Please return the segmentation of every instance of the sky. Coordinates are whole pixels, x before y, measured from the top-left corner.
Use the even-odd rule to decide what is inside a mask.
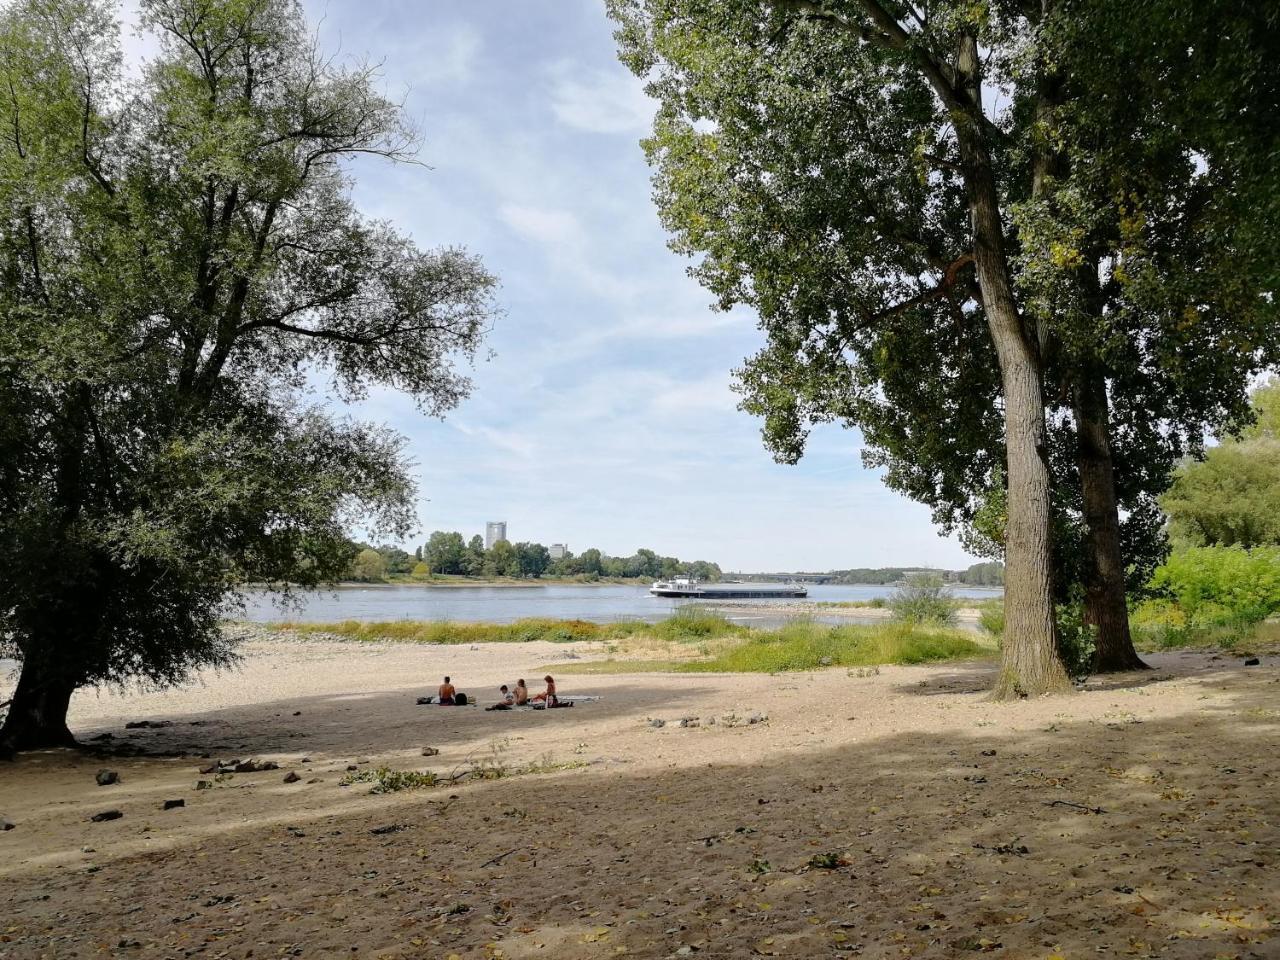
[[[710,295],[685,274],[690,262],[671,252],[651,198],[650,172],[639,146],[655,108],[619,61],[601,0],[303,0],[325,50],[381,62],[385,90],[403,101],[423,133],[422,166],[363,161],[356,166],[356,201],[367,214],[393,221],[424,247],[462,246],[479,255],[502,282],[497,295],[503,311],[487,338],[492,357],[474,365],[472,396],[441,421],[423,417],[409,400],[389,391],[372,393],[354,415],[388,424],[405,436],[420,490],[418,543],[434,529],[482,533],[488,520],[506,520],[509,540],[566,543],[575,553],[592,546],[623,557],[644,546],[664,555],[716,561],[727,571],[819,570],[890,565],[962,567],[972,562],[956,540],[939,536],[925,508],[883,487],[877,473],[861,467],[859,433],[832,426],[815,430],[805,458],[796,466],[775,464],[761,442],[759,421],[737,410],[730,373],[765,342],[750,312],[713,313]]]

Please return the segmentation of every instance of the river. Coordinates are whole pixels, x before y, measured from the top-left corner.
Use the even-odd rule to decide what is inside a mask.
[[[348,585],[299,595],[296,605],[281,608],[278,595],[263,590],[244,593],[244,610],[230,615],[258,622],[297,620],[312,622],[422,620],[503,623],[530,617],[608,622],[624,620],[661,620],[671,615],[679,606],[699,602],[651,597],[645,585],[552,585],[521,587],[430,587],[414,585]],[[894,587],[881,585],[810,585],[808,600],[733,601],[730,619],[748,621],[778,621],[777,608],[786,604],[825,620],[820,610],[804,609],[814,603],[865,600],[888,596]],[[979,600],[1000,596],[1001,590],[957,585],[952,589],[956,598]],[[754,616],[750,608],[754,605],[772,608]]]

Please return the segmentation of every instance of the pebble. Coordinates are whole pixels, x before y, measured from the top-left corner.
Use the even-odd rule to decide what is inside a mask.
[[[185,807],[185,799],[177,798],[179,799],[171,799],[163,801],[162,810],[167,811],[173,809]]]
[[[16,825],[5,817],[0,815],[0,832],[3,832],[15,829]]]
[[[666,721],[662,719],[655,719],[657,718],[649,720],[649,725],[654,728],[661,728],[666,725]]]
[[[430,747],[429,746],[423,748],[421,755],[425,757],[435,756],[439,755],[440,751],[438,748]]]
[[[302,778],[295,772],[290,770],[283,778],[283,783],[295,783],[297,782]]]
[[[119,776],[117,771],[107,769],[103,769],[98,771],[95,778],[98,785],[104,786],[116,784],[119,782]]]
[[[1252,657],[1245,660],[1244,663],[1245,666],[1255,666],[1260,665],[1260,659],[1257,657]]]
[[[206,780],[198,780],[195,784],[195,790],[201,790],[210,789],[212,786],[211,782]]]
[[[115,820],[120,818],[124,815],[121,811],[113,809],[101,812],[92,816],[90,819],[93,822],[103,822]]]

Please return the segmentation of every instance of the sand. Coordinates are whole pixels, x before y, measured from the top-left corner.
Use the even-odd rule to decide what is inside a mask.
[[[0,766],[0,814],[16,825],[0,836],[0,958],[156,957],[868,957],[1280,957],[1280,910],[1280,672],[1273,658],[1248,668],[1238,658],[1179,653],[1152,657],[1153,673],[1093,683],[1076,695],[999,705],[984,700],[990,664],[820,672],[780,676],[660,675],[566,677],[562,689],[603,698],[568,710],[509,713],[414,704],[447,671],[463,689],[481,693],[521,673],[532,682],[572,648],[548,643],[473,647],[252,642],[241,670],[168,694],[80,693],[72,706],[76,734],[186,756],[129,758],[48,752]],[[338,784],[348,765],[459,772],[481,763],[514,771],[535,762],[553,770],[384,795]],[[197,773],[201,756],[277,761],[279,770],[220,778]],[[160,729],[125,730],[125,722],[171,720]],[[118,771],[119,784],[96,786],[100,768]],[[88,817],[111,808],[124,816],[95,824]]]

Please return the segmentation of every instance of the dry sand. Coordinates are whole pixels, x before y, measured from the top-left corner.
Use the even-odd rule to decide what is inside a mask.
[[[1089,957],[1256,958],[1280,956],[1280,746],[1280,669],[1198,654],[1153,656],[1154,673],[1091,684],[1083,694],[1000,705],[983,700],[989,664],[886,669],[865,677],[839,669],[783,676],[647,675],[567,677],[561,688],[604,698],[569,710],[511,713],[414,705],[445,671],[474,693],[522,674],[532,682],[568,651],[564,645],[458,646],[250,643],[243,670],[166,694],[79,694],[72,725],[83,739],[110,732],[114,743],[188,754],[177,758],[103,758],[55,751],[0,766],[0,813],[17,825],[0,836],[0,957],[558,957],[961,957],[986,952],[1009,958]],[[493,756],[514,767],[544,758],[582,767],[380,796],[337,784],[349,764],[454,772]],[[200,757],[275,759],[279,771],[236,775],[196,791]],[[755,711],[768,721],[732,726],[707,720]],[[161,729],[125,730],[126,720],[172,720]],[[99,788],[93,775],[108,766],[122,782]],[[110,823],[87,819],[109,808],[124,814]],[[182,798],[186,807],[161,812],[162,800]]]

